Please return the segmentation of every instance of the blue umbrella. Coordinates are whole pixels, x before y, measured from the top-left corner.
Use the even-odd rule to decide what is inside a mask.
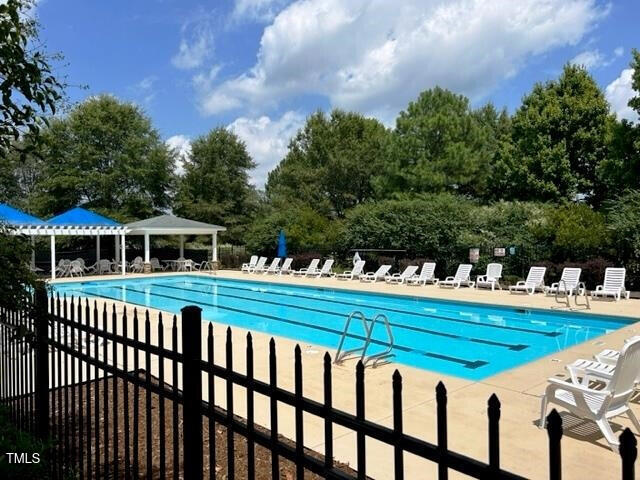
[[[284,230],[281,230],[279,236],[278,241],[278,245],[277,256],[281,258],[283,258],[287,256],[287,252],[286,241]]]

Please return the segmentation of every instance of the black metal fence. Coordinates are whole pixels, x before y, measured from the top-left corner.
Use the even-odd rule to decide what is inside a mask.
[[[52,442],[46,457],[51,478],[179,478],[192,479],[236,476],[238,458],[244,458],[243,477],[254,479],[261,469],[270,469],[271,478],[281,478],[283,462],[288,464],[297,479],[305,478],[305,472],[332,479],[367,479],[367,439],[374,439],[393,448],[393,457],[376,461],[392,461],[395,479],[405,478],[404,459],[407,452],[437,465],[438,479],[447,479],[450,469],[478,479],[520,479],[524,477],[500,468],[500,402],[494,394],[488,399],[488,459],[486,463],[448,449],[447,392],[442,382],[436,388],[437,442],[433,444],[405,433],[403,426],[402,377],[396,370],[392,384],[393,426],[389,428],[366,419],[365,406],[365,368],[358,362],[355,380],[355,415],[333,407],[331,356],[324,356],[324,400],[320,402],[304,397],[301,348],[294,349],[294,392],[279,387],[275,341],[269,344],[269,382],[254,379],[254,357],[251,333],[246,338],[246,368],[243,374],[233,369],[233,348],[231,330],[226,331],[225,366],[214,363],[213,327],[209,323],[203,352],[200,308],[192,306],[182,309],[181,321],[172,317],[170,342],[164,339],[164,319],[159,315],[155,341],[151,342],[152,330],[148,311],[139,317],[137,311],[117,313],[115,307],[98,309],[97,304],[58,297],[48,299],[44,288],[36,290],[34,311],[30,313],[0,309],[0,400],[18,427]],[[554,409],[548,417],[549,479],[561,479],[561,453],[562,419]],[[356,433],[357,462],[352,469],[334,460],[334,425]],[[324,456],[304,449],[305,428],[304,415],[316,416],[324,423]],[[637,440],[628,428],[620,435],[621,477],[626,480],[633,479]],[[295,438],[289,440],[279,436],[278,405],[287,405],[295,410]],[[255,395],[268,397],[270,425],[260,426],[255,421]],[[234,415],[234,388],[240,386],[245,394],[246,419]],[[224,381],[226,411],[215,405],[214,378]],[[256,462],[257,448],[269,454],[270,465]],[[152,360],[157,361],[156,376],[151,373]],[[208,393],[209,402],[203,401],[203,392]]]

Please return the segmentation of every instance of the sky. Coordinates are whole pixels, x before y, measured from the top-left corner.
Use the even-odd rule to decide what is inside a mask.
[[[490,101],[513,112],[534,84],[556,78],[567,61],[585,65],[603,89],[614,112],[621,118],[638,120],[626,103],[632,95],[630,61],[632,48],[640,48],[640,1],[631,0],[222,0],[207,2],[188,0],[111,0],[107,2],[79,0],[38,0],[36,12],[42,26],[41,37],[50,52],[61,52],[66,59],[58,68],[71,85],[67,92],[74,103],[96,94],[108,93],[139,105],[151,119],[165,141],[183,155],[188,155],[191,141],[219,125],[234,131],[245,143],[258,167],[250,173],[253,184],[262,187],[268,172],[285,156],[289,141],[311,112],[339,108],[361,112],[393,128],[397,114],[422,91],[437,85],[467,96],[475,107]]]

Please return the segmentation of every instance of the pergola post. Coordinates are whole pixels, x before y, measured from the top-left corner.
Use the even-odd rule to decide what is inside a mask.
[[[121,272],[123,276],[126,274],[126,250],[125,241],[126,237],[123,233],[123,235],[121,235]]]
[[[184,258],[184,235],[180,235],[180,253],[179,257],[182,258]]]
[[[51,280],[55,280],[56,276],[55,275],[56,260],[55,247],[55,235],[51,235]]]
[[[31,255],[31,267],[34,271],[35,269],[35,238],[32,234],[30,238],[31,240],[31,250],[32,248]]]
[[[116,263],[119,263],[120,261],[120,235],[115,235],[115,259]]]
[[[144,261],[146,264],[150,263],[150,241],[149,234],[145,232],[144,237]]]
[[[216,262],[218,261],[217,242],[217,231],[213,233],[212,238],[212,262]]]
[[[100,240],[100,234],[96,235],[96,263],[100,262],[100,251],[101,247]]]

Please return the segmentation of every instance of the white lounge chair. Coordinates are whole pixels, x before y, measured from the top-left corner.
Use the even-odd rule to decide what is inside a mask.
[[[281,258],[277,257],[273,259],[273,260],[269,267],[262,273],[265,274],[275,274],[279,273],[280,268],[280,264]]]
[[[473,287],[476,282],[470,281],[470,273],[472,269],[472,264],[460,264],[454,276],[450,276],[445,278],[445,280],[440,281],[438,285],[441,287],[448,287],[458,289],[460,286],[465,285],[469,287]]]
[[[144,267],[142,257],[138,256],[139,257],[135,257],[131,264],[129,266],[129,271],[133,273],[141,273],[144,271]]]
[[[501,291],[501,287],[499,281],[501,277],[503,267],[502,264],[496,263],[489,263],[487,266],[486,273],[485,275],[481,275],[476,278],[475,287],[490,287],[494,292],[496,284]]]
[[[606,363],[615,365],[620,355],[620,351],[612,349],[606,349],[593,356],[596,360],[602,363]],[[640,339],[640,335],[636,335],[625,339],[625,343],[627,343]]]
[[[277,257],[275,257],[267,268],[260,268],[262,269],[256,268],[253,273],[261,273],[265,274],[270,273],[277,273],[279,265],[281,258]]]
[[[382,265],[374,272],[370,272],[363,274],[359,277],[360,281],[370,283],[374,283],[380,280],[384,280],[384,278],[390,273],[388,273],[391,268],[391,265]]]
[[[355,264],[352,270],[341,273],[335,275],[335,278],[339,280],[349,280],[358,279],[363,272],[366,261],[362,260],[358,260]]]
[[[623,348],[613,374],[604,389],[593,389],[581,384],[563,380],[553,377],[548,379],[549,384],[542,399],[540,427],[544,429],[548,404],[552,403],[564,407],[576,416],[594,421],[599,427],[612,450],[616,452],[619,443],[609,423],[609,419],[626,413],[634,425],[636,431],[640,432],[640,424],[634,413],[629,406],[629,401],[635,390],[635,384],[640,366],[640,338],[626,344]]]
[[[517,284],[509,287],[510,293],[519,292],[524,292],[533,295],[537,289],[544,290],[544,276],[546,271],[546,267],[531,267],[526,280],[524,281],[518,281]]]
[[[579,284],[581,272],[581,268],[564,268],[559,282],[555,282],[550,286],[545,288],[545,294],[549,295],[562,294],[570,297],[576,294],[580,295],[584,293],[583,289],[579,289]]]
[[[438,285],[439,279],[434,277],[435,267],[436,269],[436,263],[432,262],[427,262],[423,264],[420,274],[407,279],[406,284],[409,285],[426,285],[426,283],[432,283]]]
[[[256,255],[252,255],[249,262],[247,263],[243,263],[241,267],[241,271],[243,272],[247,272],[247,273],[251,271],[251,269],[255,267],[258,261],[258,256]]]
[[[390,276],[385,277],[385,282],[391,284],[403,284],[410,278],[414,276],[418,269],[418,266],[411,265],[406,267],[402,273],[397,273]]]
[[[321,269],[307,272],[305,276],[309,276],[319,278],[323,276],[333,276],[332,268],[334,261],[333,259],[326,259]]]
[[[73,277],[74,276],[83,276],[85,273],[85,268],[82,263],[78,260],[74,260],[70,262],[69,272],[69,276]]]
[[[295,270],[291,272],[295,276],[302,276],[306,275],[307,272],[314,272],[318,270],[318,266],[320,261],[320,259],[312,259],[308,267],[303,268],[299,270]]]
[[[282,265],[278,271],[278,274],[282,275],[283,274],[290,274],[293,270],[292,271],[291,266],[293,259],[291,258],[286,258]]]
[[[618,302],[622,296],[623,297],[629,300],[630,292],[626,290],[625,285],[626,268],[618,268],[608,267],[605,271],[605,277],[602,285],[598,285],[594,291],[591,291],[592,298],[601,297],[612,297]]]
[[[267,257],[260,257],[255,265],[244,270],[245,273],[253,273],[257,271],[262,271],[264,270],[267,259]]]

